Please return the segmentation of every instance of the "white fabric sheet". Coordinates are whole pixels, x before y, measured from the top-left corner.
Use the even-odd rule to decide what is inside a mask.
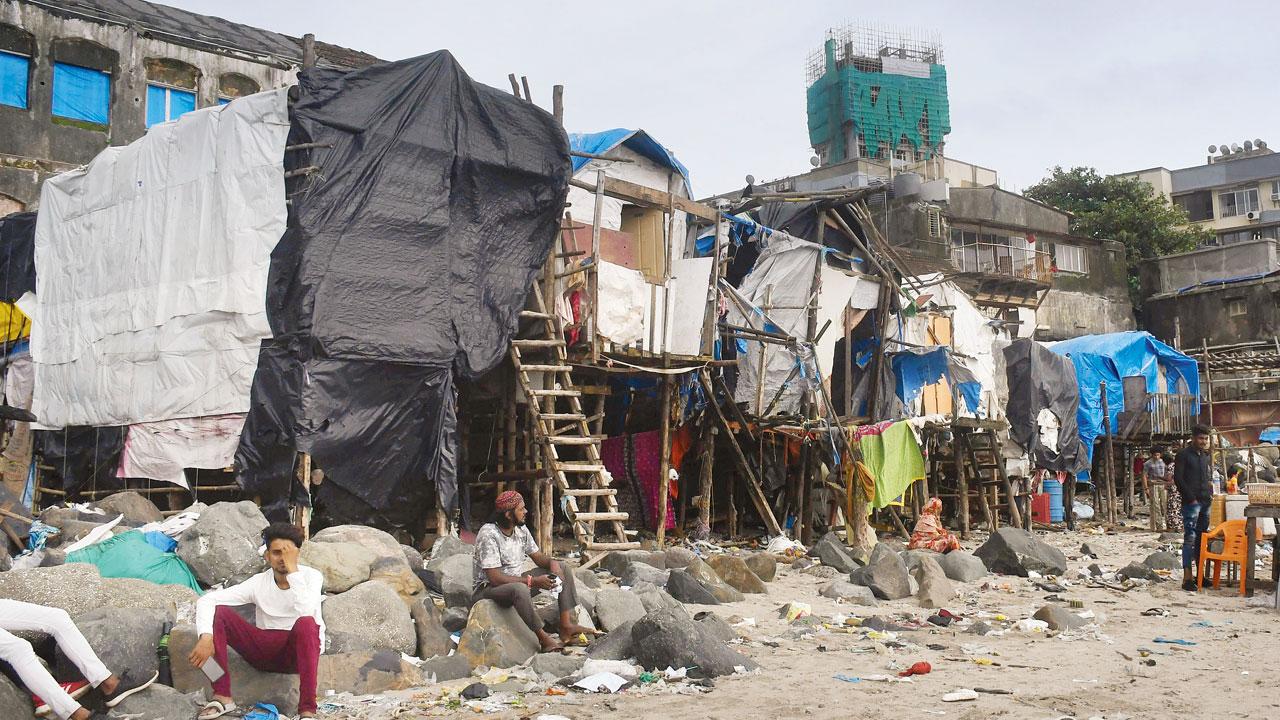
[[[931,69],[930,65],[921,61],[889,57],[881,57],[883,73],[920,78],[929,78]]]
[[[666,351],[673,354],[693,356],[699,354],[707,304],[707,299],[713,266],[713,258],[708,257],[676,260],[672,263],[672,278],[668,285],[671,295],[670,304],[671,312],[669,321]],[[664,351],[659,340],[657,351]]]
[[[597,277],[599,304],[597,311],[597,332],[618,345],[633,345],[645,336],[644,310],[649,296],[648,286],[641,272],[608,262],[601,261]]]
[[[222,469],[230,466],[234,458],[245,419],[243,414],[226,415],[142,423],[129,426],[117,476],[127,478],[148,478],[188,487],[183,468]]]
[[[35,366],[34,411],[44,427],[125,425],[171,419],[247,412],[260,339],[270,336],[265,310],[266,283],[271,251],[285,229],[286,212],[282,161],[289,126],[285,88],[188,113],[175,122],[155,126],[131,145],[104,149],[89,166],[50,178],[43,186],[35,243],[38,290],[21,304],[34,320],[30,347]]]

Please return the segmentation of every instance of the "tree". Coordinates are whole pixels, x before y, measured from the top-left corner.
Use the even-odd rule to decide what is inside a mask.
[[[1076,167],[1066,170],[1057,165],[1045,179],[1025,190],[1025,196],[1072,213],[1070,229],[1073,234],[1121,242],[1126,248],[1130,292],[1136,304],[1140,303],[1137,268],[1141,260],[1192,250],[1202,242],[1212,238],[1212,232],[1191,224],[1184,210],[1156,193],[1150,185],[1138,179],[1100,175],[1094,167]]]

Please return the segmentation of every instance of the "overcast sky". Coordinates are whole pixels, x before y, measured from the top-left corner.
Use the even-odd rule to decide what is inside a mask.
[[[1162,166],[1175,168],[1204,163],[1207,145],[1261,138],[1279,146],[1280,60],[1276,38],[1280,22],[1280,1],[1247,3],[1125,0],[914,2],[649,1],[645,2],[418,2],[383,0],[169,0],[168,4],[297,36],[313,31],[319,39],[394,60],[448,48],[476,81],[508,89],[507,74],[528,75],[535,101],[549,109],[552,84],[565,84],[566,129],[585,133],[616,127],[643,128],[671,149],[690,169],[696,196],[739,188],[748,172],[763,181],[808,170],[810,154],[806,125],[804,70],[807,55],[821,46],[827,28],[850,23],[873,23],[937,33],[943,44],[949,82],[952,132],[947,138],[946,155],[998,170],[1002,186],[1018,191],[1038,181],[1052,165],[1090,165],[1108,173]]]

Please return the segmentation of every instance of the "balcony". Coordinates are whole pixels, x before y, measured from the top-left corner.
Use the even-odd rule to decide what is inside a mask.
[[[987,242],[970,242],[963,244],[951,244],[951,261],[976,303],[981,306],[1037,308],[1052,283],[1052,261],[1049,253],[1018,245]]]

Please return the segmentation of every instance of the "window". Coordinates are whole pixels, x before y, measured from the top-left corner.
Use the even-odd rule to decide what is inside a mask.
[[[1247,302],[1242,298],[1229,298],[1225,300],[1227,312],[1230,317],[1239,317],[1247,315]]]
[[[943,235],[943,220],[940,210],[930,208],[926,211],[928,223],[928,233],[930,238],[941,238]]]
[[[1063,244],[1055,244],[1055,267],[1060,272],[1066,272],[1084,274],[1088,272],[1087,256],[1083,247]]]
[[[1190,221],[1204,221],[1213,219],[1212,195],[1208,190],[1175,197],[1174,202],[1185,211]]]
[[[28,108],[28,87],[30,64],[30,58],[16,53],[0,50],[0,104],[24,109]]]
[[[1257,188],[1248,188],[1220,193],[1219,198],[1220,217],[1231,217],[1259,211],[1259,201]]]
[[[196,97],[194,92],[155,84],[147,84],[146,128],[149,128],[157,124],[177,119],[182,115],[195,109],[196,103]]]
[[[1271,183],[1271,200],[1275,203],[1280,203],[1280,180],[1273,180]]]
[[[53,77],[53,93],[52,112],[54,116],[103,125],[109,125],[110,87],[110,75],[103,71],[55,61]]]

